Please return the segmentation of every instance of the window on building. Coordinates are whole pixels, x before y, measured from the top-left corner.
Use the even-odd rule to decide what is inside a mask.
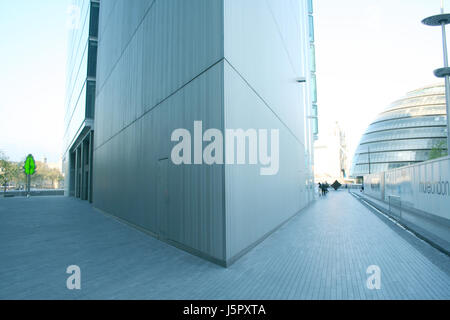
[[[310,46],[310,66],[311,72],[316,72],[316,63],[315,52],[315,48],[314,44],[311,43]]]
[[[308,10],[309,14],[313,14],[313,0],[308,0]]]
[[[313,104],[312,107],[312,131],[314,135],[318,135],[318,108],[316,104]]]
[[[311,97],[313,104],[317,103],[317,89],[316,78],[315,74],[312,74],[311,77],[311,87],[310,85],[311,91]]]
[[[309,34],[310,42],[314,42],[315,41],[314,38],[314,20],[313,16],[310,15],[309,18]]]
[[[99,16],[99,3],[91,2],[90,15],[89,35],[89,36],[94,37],[98,37]]]
[[[89,41],[88,56],[88,67],[87,76],[92,78],[96,78],[97,58],[97,42],[95,41]]]
[[[86,118],[93,119],[95,114],[95,103],[96,85],[95,81],[87,81],[86,86]]]

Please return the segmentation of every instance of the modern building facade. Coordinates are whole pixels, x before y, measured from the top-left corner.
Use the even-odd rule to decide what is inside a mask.
[[[74,125],[68,125],[65,167],[70,174],[68,194],[85,198],[80,188],[86,180],[78,180],[79,156],[85,153],[77,148],[87,135],[92,154],[89,171],[92,187],[88,193],[95,207],[170,244],[224,266],[230,265],[313,200],[313,141],[317,126],[313,17],[312,0],[147,0],[135,1],[123,0],[105,1],[100,2],[96,80],[95,116],[87,111],[94,108],[81,107],[79,119]],[[261,166],[247,161],[243,164],[207,164],[195,158],[192,164],[175,164],[172,157],[173,149],[178,142],[171,140],[176,129],[183,129],[192,133],[192,155],[208,147],[207,130],[216,129],[224,135],[225,145],[231,139],[239,145],[239,140],[225,135],[226,130],[241,130],[246,134],[252,131],[268,130],[269,134],[273,130],[278,130],[278,169],[273,175],[261,175]],[[244,136],[245,158],[249,161],[251,135]],[[270,142],[266,151],[275,157],[276,149]],[[200,121],[200,142],[197,136]]]
[[[308,14],[309,46],[310,54],[309,52],[310,70],[310,84],[312,107],[312,113],[309,117],[312,121],[313,141],[317,140],[319,132],[318,111],[318,104],[317,106],[318,98],[317,92],[316,69],[315,41],[314,22],[314,15],[313,0],[308,0]]]
[[[74,0],[70,8],[72,17],[70,28],[68,50],[66,91],[65,112],[65,125],[63,159],[63,171],[65,178],[65,186],[66,194],[85,200],[92,201],[92,175],[93,153],[93,142],[95,103],[97,56],[98,26],[100,4],[98,0]]]
[[[381,172],[428,160],[432,149],[439,146],[446,148],[446,139],[447,135],[446,120],[445,91],[444,84],[437,84],[415,90],[409,93],[403,98],[393,103],[383,112],[377,118],[369,127],[363,136],[353,158],[351,174],[354,178],[366,175],[365,174]]]

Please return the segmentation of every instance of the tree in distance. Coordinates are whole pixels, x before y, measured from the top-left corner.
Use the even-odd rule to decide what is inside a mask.
[[[429,154],[429,159],[427,160],[431,160],[447,156],[448,154],[447,145],[447,141],[445,140],[440,140],[434,144]]]

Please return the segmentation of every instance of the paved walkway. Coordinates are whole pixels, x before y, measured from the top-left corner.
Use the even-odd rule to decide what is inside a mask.
[[[220,267],[172,247],[96,211],[87,203],[63,197],[48,197],[0,199],[0,299],[382,299],[450,299],[450,258],[391,223],[385,222],[344,191],[330,193],[326,199],[319,199],[229,268]],[[69,291],[66,287],[66,267],[75,264],[81,267],[82,290]],[[369,290],[366,286],[366,268],[372,264],[381,267],[381,290]]]

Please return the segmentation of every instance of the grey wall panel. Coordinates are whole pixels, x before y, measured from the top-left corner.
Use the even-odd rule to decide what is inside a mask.
[[[103,32],[106,28],[111,22],[112,14],[114,9],[117,4],[121,2],[120,0],[103,0],[100,2],[104,2],[101,4],[102,10],[100,11],[100,15],[99,17],[101,21],[99,25],[99,34],[102,34]]]
[[[101,0],[102,4],[102,22],[99,30],[101,34],[103,31],[110,32],[112,37],[121,42],[119,48],[123,49],[133,33],[134,33],[149,8],[155,0]],[[117,25],[117,21],[123,21],[125,25]],[[116,24],[116,26],[112,25]]]
[[[272,176],[261,176],[257,165],[227,165],[225,169],[227,258],[231,260],[296,213],[309,204],[313,197],[311,185],[311,166],[305,161],[308,157],[305,153],[311,143],[305,118],[310,108],[309,85],[301,85],[293,81],[302,75],[308,79],[310,73],[307,57],[308,40],[306,36],[307,32],[307,14],[305,1],[276,0],[251,0],[247,1],[233,0],[224,0],[224,12],[225,96],[225,129],[278,129],[280,137],[279,172]]]
[[[130,16],[128,7],[117,5],[114,10],[114,18],[117,22],[106,28],[100,36],[97,96],[98,104],[97,109],[107,108],[108,112],[100,110],[104,119],[97,128],[97,143],[101,144],[145,112],[153,108],[184,85],[222,59],[223,55],[223,0],[166,0],[155,2],[150,8],[136,31],[122,50],[121,44],[126,42],[108,35],[109,33],[127,35],[127,32],[119,32],[123,25],[129,24]],[[139,19],[138,15],[131,15],[134,20]],[[109,30],[118,28],[117,32]],[[116,64],[117,57],[121,57]]]
[[[148,76],[143,78],[144,86],[151,89],[144,92],[143,99],[146,110],[154,106],[167,96],[218,61],[223,58],[223,0],[195,0],[191,1],[175,0],[168,1],[157,1],[154,10],[150,13],[151,17],[144,22],[143,29],[147,37],[144,41],[144,52],[156,59],[144,59],[143,72]]]
[[[306,92],[302,89],[304,85],[296,83],[295,79],[301,76],[309,76],[306,63],[307,49],[307,40],[304,34],[306,28],[305,19],[295,19],[298,14],[306,18],[304,1],[274,0],[224,0],[225,42],[224,49],[225,57],[230,63],[246,80],[270,106],[273,111],[294,134],[301,141],[305,141],[304,127],[297,124],[305,122],[304,105],[293,105],[291,101],[307,100]]]
[[[300,0],[265,0],[275,23],[280,37],[283,42],[283,46],[288,57],[293,70],[297,74],[306,74],[306,58],[307,54],[306,48],[301,40],[305,31],[306,26],[304,23],[304,18],[300,20],[300,16],[304,17],[304,1]]]
[[[171,133],[178,128],[185,128],[193,132],[194,121],[202,119],[204,128],[222,128],[223,118],[223,63],[221,62],[185,86],[162,103],[95,150],[94,206],[157,234],[164,238],[194,249],[219,260],[224,260],[224,239],[223,166],[182,165],[178,167],[169,161],[166,175],[167,179],[168,197],[167,227],[163,231],[158,216],[158,204],[161,185],[158,181],[159,166],[160,160],[170,158],[171,149],[176,143],[170,141]]]
[[[103,86],[105,81],[120,59],[122,54],[129,44],[148,11],[155,0],[107,0],[101,2],[99,33],[99,43],[106,42],[106,46],[100,46],[102,51],[101,54],[102,59],[99,59],[98,70],[101,77],[97,79],[99,87]]]
[[[259,129],[278,129],[280,146],[279,161],[279,172],[272,176],[261,176],[259,165],[227,165],[225,169],[226,193],[226,221],[227,243],[227,259],[230,259],[260,239],[303,208],[309,203],[309,194],[311,190],[307,188],[306,184],[308,172],[304,168],[304,148],[258,97],[237,74],[233,69],[225,64],[225,128],[241,128],[245,130],[252,128]],[[300,106],[300,100],[295,103]]]

